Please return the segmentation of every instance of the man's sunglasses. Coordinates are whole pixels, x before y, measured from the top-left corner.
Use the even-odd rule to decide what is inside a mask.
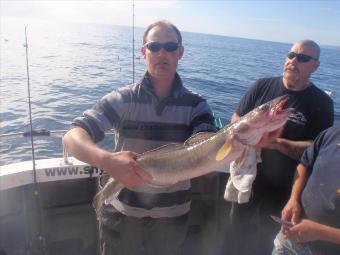
[[[287,54],[287,58],[292,59],[294,59],[296,57],[298,62],[304,63],[308,62],[313,59],[314,60],[318,61],[319,60],[315,58],[308,55],[307,55],[300,53],[290,52]]]
[[[158,42],[149,42],[143,45],[152,52],[159,52],[161,49],[162,47],[165,51],[169,52],[173,52],[177,50],[180,46],[179,43],[173,42],[160,43]]]

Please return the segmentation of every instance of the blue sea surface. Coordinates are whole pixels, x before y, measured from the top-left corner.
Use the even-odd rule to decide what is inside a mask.
[[[91,107],[101,97],[114,89],[133,82],[133,57],[132,28],[106,25],[49,23],[43,22],[34,22],[28,26],[28,49],[33,125],[33,129],[64,130],[69,129],[71,121],[85,110]],[[187,87],[203,95],[208,101],[216,115],[229,120],[240,99],[250,85],[258,78],[281,75],[286,52],[291,48],[290,44],[194,33],[184,32],[183,37],[185,52],[177,70]],[[1,77],[0,100],[0,134],[29,131],[28,95],[25,50],[24,46],[25,42],[24,23],[8,21],[2,23],[0,38],[1,48],[0,73]],[[340,49],[335,47],[322,47],[321,65],[311,80],[322,89],[330,92],[335,105],[335,122],[340,124],[340,90],[338,89],[340,81]],[[0,139],[0,165],[32,159],[30,139],[21,137],[11,140]],[[36,138],[35,143],[36,159],[58,157],[62,155],[61,138]],[[145,63],[140,54],[140,48],[143,29],[135,27],[135,81],[145,73]],[[112,135],[100,143],[106,148],[112,148]]]

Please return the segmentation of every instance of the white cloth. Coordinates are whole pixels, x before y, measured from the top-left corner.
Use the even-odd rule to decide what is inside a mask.
[[[249,201],[251,193],[252,188],[252,184],[256,176],[257,170],[257,163],[261,162],[261,149],[256,148],[254,147],[246,146],[241,156],[230,164],[230,175],[225,190],[224,199],[230,201],[240,203],[245,203]]]

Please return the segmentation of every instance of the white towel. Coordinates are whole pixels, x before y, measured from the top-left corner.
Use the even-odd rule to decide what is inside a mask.
[[[225,192],[224,199],[233,202],[244,203],[248,202],[250,197],[252,188],[252,184],[256,176],[257,170],[257,163],[261,162],[261,149],[254,147],[246,146],[241,156],[230,164],[230,175],[227,183]]]

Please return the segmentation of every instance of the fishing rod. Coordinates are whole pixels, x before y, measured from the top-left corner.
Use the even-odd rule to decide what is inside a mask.
[[[32,161],[33,167],[34,194],[37,212],[37,221],[38,227],[37,232],[38,250],[43,252],[43,254],[44,254],[46,250],[45,243],[45,239],[42,233],[43,226],[42,219],[41,205],[39,188],[37,180],[37,176],[35,160],[34,140],[33,129],[31,104],[30,83],[29,69],[28,52],[27,27],[27,26],[25,26],[25,43],[24,48],[25,46],[26,60],[27,83],[28,94],[29,114],[30,129],[30,133],[29,133],[31,140]]]
[[[31,134],[33,133],[32,117],[31,104],[30,85],[29,67],[28,56],[28,51],[27,32],[27,26],[25,26],[25,43],[24,48],[25,46],[26,60],[26,64],[27,82],[28,96],[29,114],[29,118],[30,130]],[[33,165],[34,179],[34,183],[36,183],[35,161],[35,157],[34,142],[33,135],[30,134],[31,142],[32,159]]]
[[[135,47],[134,30],[134,16],[135,18],[134,9],[135,7],[134,0],[132,2],[132,23],[133,27],[132,25],[133,30],[132,35],[132,52],[133,68],[133,85],[135,82]]]

